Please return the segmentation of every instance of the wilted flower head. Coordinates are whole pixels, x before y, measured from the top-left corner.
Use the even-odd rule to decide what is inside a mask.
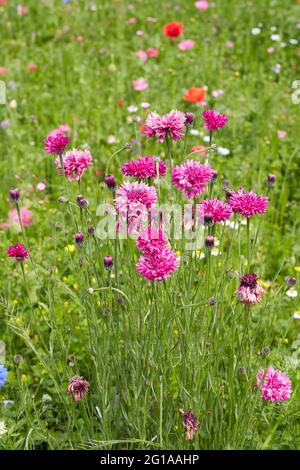
[[[289,399],[291,394],[291,381],[287,375],[282,372],[271,367],[270,366],[266,372],[262,368],[258,373],[257,378],[257,382],[256,387],[261,389],[261,396],[262,400],[274,402],[279,401],[285,401]]]
[[[82,176],[84,172],[88,167],[92,166],[93,157],[88,150],[80,150],[74,149],[69,151],[64,155],[63,160],[63,168],[65,176],[70,180],[74,180],[78,181]],[[58,157],[55,162],[57,167],[60,172],[61,170],[61,165],[60,160]]]
[[[149,113],[146,120],[144,133],[148,137],[157,137],[157,142],[163,142],[167,136],[171,137],[174,140],[181,140],[184,134],[185,127],[186,117],[184,113],[176,110],[172,110],[171,112],[165,115],[161,116],[153,111]]]
[[[148,253],[141,256],[136,266],[137,272],[150,281],[162,281],[170,277],[173,272],[178,268],[179,262],[175,253],[171,249],[167,247],[163,247],[160,251],[154,251],[150,254]]]
[[[56,133],[52,133],[47,136],[45,142],[45,151],[50,154],[55,154],[60,155],[64,153],[65,147],[69,144],[70,140],[70,138],[65,136],[62,132],[58,132]]]
[[[87,394],[89,390],[89,382],[83,379],[84,378],[79,376],[75,376],[70,379],[66,390],[68,395],[70,393],[75,401],[79,401],[83,399]]]
[[[186,411],[185,411],[181,409],[179,410],[183,417],[183,426],[186,432],[185,433],[185,439],[188,440],[192,440],[195,436],[198,430],[199,423],[197,418],[195,414],[193,414],[192,410]]]
[[[203,111],[204,125],[204,127],[210,132],[215,131],[223,127],[227,124],[228,120],[228,117],[219,113],[216,110],[210,109]]]
[[[127,162],[122,165],[122,171],[124,175],[129,176],[135,177],[139,179],[154,178],[158,176],[164,176],[166,172],[166,164],[161,159],[156,166],[155,160],[152,156],[143,156],[135,160]]]
[[[254,305],[260,302],[265,291],[257,282],[258,278],[255,273],[249,273],[242,276],[240,280],[240,284],[239,288],[235,291],[235,295],[240,302],[247,305]]]
[[[213,169],[207,164],[203,165],[198,162],[194,160],[187,160],[182,164],[174,167],[172,173],[172,182],[176,187],[178,189],[183,192],[186,197],[191,199],[196,197],[205,191],[207,182],[211,181],[213,174]]]
[[[296,278],[295,278],[291,276],[286,276],[285,279],[286,282],[289,287],[293,287],[295,286],[297,282]]]
[[[4,385],[7,378],[8,372],[4,365],[0,364],[0,388]]]
[[[8,257],[13,257],[18,261],[23,261],[28,258],[29,254],[29,252],[22,243],[18,243],[13,246],[9,246],[7,252]]]
[[[203,208],[204,214],[204,219],[206,215],[210,215],[213,219],[213,222],[216,223],[224,222],[230,218],[232,214],[232,210],[231,206],[227,203],[221,200],[215,199],[209,199],[201,201],[201,204]]]
[[[113,174],[109,174],[105,176],[104,181],[110,191],[114,191],[115,190],[117,185],[116,182],[115,176]]]
[[[137,246],[145,255],[149,254],[160,253],[167,243],[167,240],[162,230],[155,227],[148,227],[141,232],[136,241]]]
[[[239,213],[245,217],[250,218],[254,215],[259,214],[263,214],[266,210],[268,206],[268,198],[262,195],[258,195],[254,192],[245,192],[242,188],[235,192],[232,191],[229,198],[229,202],[234,212]]]

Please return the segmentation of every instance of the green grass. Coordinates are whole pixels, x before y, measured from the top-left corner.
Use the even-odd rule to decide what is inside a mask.
[[[0,404],[0,420],[6,423],[7,433],[0,437],[0,449],[80,449],[84,448],[125,449],[300,449],[299,402],[299,321],[292,318],[299,306],[298,298],[287,298],[284,278],[288,275],[298,276],[299,256],[299,105],[292,104],[292,81],[299,79],[297,45],[291,45],[288,39],[300,37],[296,26],[300,7],[294,0],[215,1],[215,7],[200,13],[191,1],[132,1],[133,11],[128,10],[129,1],[71,1],[69,5],[57,0],[40,2],[28,0],[28,15],[19,16],[13,6],[0,6],[1,49],[0,65],[9,68],[9,73],[0,77],[7,87],[7,105],[0,105],[0,122],[9,118],[10,126],[0,130],[1,219],[6,220],[9,209],[8,190],[16,186],[22,190],[21,206],[32,210],[34,223],[25,230],[33,261],[25,264],[28,296],[20,267],[6,258],[7,246],[23,239],[16,229],[0,230],[0,337],[5,343],[9,378],[0,392],[0,400],[14,400],[13,405]],[[58,196],[66,195],[62,178],[58,177],[53,158],[43,151],[44,137],[60,124],[69,123],[74,148],[88,143],[95,165],[85,173],[80,191],[90,202],[89,211],[83,211],[83,231],[100,220],[95,211],[100,203],[113,200],[103,183],[103,174],[111,154],[138,137],[142,155],[159,155],[167,160],[165,146],[142,136],[126,107],[148,101],[160,115],[175,108],[196,113],[195,127],[201,134],[188,137],[188,154],[194,145],[203,145],[202,108],[181,100],[186,88],[206,85],[208,105],[229,115],[229,124],[215,136],[216,143],[231,150],[228,156],[213,154],[212,165],[220,174],[212,195],[223,198],[222,179],[228,179],[232,187],[265,193],[267,173],[275,173],[278,181],[270,193],[270,206],[263,218],[251,265],[268,287],[264,300],[247,313],[234,296],[240,273],[246,269],[247,243],[244,224],[237,230],[217,228],[222,256],[212,257],[210,278],[206,259],[190,260],[189,253],[181,253],[181,267],[167,282],[152,286],[135,272],[139,253],[133,240],[123,241],[118,256],[118,291],[110,288],[115,282],[103,268],[103,255],[114,255],[114,241],[96,241],[86,233],[85,248],[72,250],[74,230],[66,205],[57,203]],[[258,369],[271,365],[289,374],[293,385],[292,398],[283,405],[263,403],[253,387]],[[185,38],[197,41],[194,50],[182,52],[161,34],[164,23],[178,20],[185,24]],[[91,383],[90,394],[76,405],[65,391],[69,378],[79,373]],[[179,408],[192,409],[201,422],[194,442],[185,441]],[[117,154],[108,166],[121,184],[121,163],[135,157],[132,147]],[[161,54],[142,65],[135,55],[136,50],[157,47]],[[173,158],[177,164],[185,160],[184,141],[173,144]],[[131,80],[146,77],[150,88],[140,93],[133,90]],[[161,201],[169,201],[170,187],[168,174],[161,184]],[[71,201],[75,202],[79,185],[68,183]],[[283,39],[277,43],[269,39],[274,25]],[[250,228],[253,239],[261,219],[254,216]],[[211,96],[214,89],[224,89],[224,96],[215,99]],[[261,35],[254,36],[250,30],[263,22]],[[43,179],[47,189],[42,193],[34,188]],[[37,63],[37,72],[27,72],[28,63]],[[280,128],[288,133],[284,140],[276,136]],[[275,74],[271,67],[281,63],[281,74]],[[24,357],[19,366],[14,363],[16,353]],[[72,207],[77,221],[81,224],[78,207]],[[260,351],[267,346],[272,350],[266,358]],[[234,41],[234,49],[226,49],[226,40]],[[108,144],[108,135],[116,136],[116,143]],[[138,19],[135,25],[126,24],[129,17]],[[209,297],[216,297],[216,306],[209,306]],[[85,38],[81,45],[74,39],[79,34]],[[148,17],[158,17],[157,23],[146,22]],[[145,119],[147,112],[139,108],[138,115]],[[271,55],[266,50],[272,45],[277,50]],[[135,35],[137,29],[144,32],[143,38]],[[176,201],[184,201],[176,189]],[[14,110],[10,104],[13,99],[18,103]],[[101,288],[90,295],[86,290]]]

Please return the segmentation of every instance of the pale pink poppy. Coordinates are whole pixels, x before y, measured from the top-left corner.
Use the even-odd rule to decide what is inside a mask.
[[[135,17],[132,17],[128,19],[128,23],[129,25],[136,24],[137,21]]]
[[[135,55],[144,63],[148,60],[148,56],[147,52],[146,52],[143,50],[138,50]]]
[[[148,87],[148,81],[144,78],[140,78],[136,80],[133,80],[132,83],[132,87],[137,91],[142,91],[147,89]]]
[[[181,50],[186,51],[184,50],[189,50],[193,49],[195,45],[195,41],[191,40],[184,40],[178,44],[178,48]]]
[[[5,67],[0,67],[0,75],[4,75],[8,73],[9,71],[9,69]]]
[[[19,15],[23,15],[28,13],[28,8],[22,5],[18,5],[17,10],[17,11]]]
[[[27,69],[29,72],[35,72],[37,69],[37,65],[33,63],[29,63],[31,64],[28,64]]]

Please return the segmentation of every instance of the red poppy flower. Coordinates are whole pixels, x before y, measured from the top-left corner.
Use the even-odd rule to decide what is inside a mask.
[[[193,87],[189,89],[188,89],[186,93],[182,98],[186,101],[190,103],[198,103],[204,101],[206,96],[206,90],[203,86],[202,88]]]
[[[172,22],[164,25],[163,30],[163,34],[167,37],[171,38],[175,38],[182,35],[184,30],[184,26],[182,23],[178,22]]]

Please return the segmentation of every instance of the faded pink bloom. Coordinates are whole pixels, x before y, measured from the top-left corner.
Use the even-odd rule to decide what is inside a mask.
[[[146,52],[142,50],[138,50],[135,55],[144,63],[148,60],[148,56],[147,52]]]
[[[31,226],[32,222],[32,215],[33,217],[32,211],[31,211],[26,208],[20,208],[20,215],[23,227]],[[14,208],[8,212],[8,219],[7,226],[11,226],[15,224],[19,225],[19,221],[17,209],[15,208]]]
[[[242,303],[248,305],[254,305],[260,302],[265,291],[257,282],[258,278],[255,273],[249,273],[242,276],[240,282],[240,286],[235,292],[237,299]]]
[[[144,255],[148,255],[158,253],[160,253],[165,246],[166,248],[167,240],[162,230],[155,227],[148,227],[141,232],[136,241],[137,247],[142,251]]]
[[[8,257],[12,257],[16,259],[17,261],[22,262],[29,257],[29,252],[22,243],[18,243],[13,246],[9,246],[7,250],[7,253]]]
[[[9,69],[5,67],[0,67],[0,75],[4,75],[8,73],[9,71]]]
[[[50,134],[46,137],[45,144],[45,151],[50,154],[55,154],[60,155],[64,152],[65,148],[69,143],[71,139],[67,137],[63,134],[55,130]]]
[[[159,52],[160,53],[158,49],[156,48],[148,48],[146,52],[147,52],[148,57],[152,58],[155,57],[159,56]]]
[[[65,176],[70,180],[74,180],[78,181],[80,179],[87,168],[92,166],[93,157],[88,150],[82,150],[74,149],[67,152],[63,157],[63,168]],[[58,157],[55,161],[56,166],[61,174],[61,163]]]
[[[30,63],[29,65],[28,63],[27,70],[30,72],[35,72],[37,69],[38,68],[36,64],[32,63]]]
[[[208,9],[209,7],[209,2],[205,0],[200,0],[195,3],[195,7],[200,11],[204,11]]]
[[[163,247],[159,252],[155,251],[154,253],[142,255],[139,260],[136,266],[136,271],[140,274],[145,278],[150,281],[161,281],[166,279],[179,267],[179,262],[177,258],[175,253],[168,247]]]
[[[132,83],[132,87],[137,91],[142,91],[147,89],[149,85],[148,86],[148,81],[144,78],[139,78],[141,79],[133,80]]]
[[[232,213],[232,209],[230,205],[227,203],[221,200],[215,199],[206,199],[208,200],[203,200],[200,204],[202,205],[204,213],[204,218],[206,215],[210,215],[212,217],[213,223],[218,223],[223,222],[227,220],[231,217]]]
[[[70,133],[71,131],[71,130],[68,124],[61,124],[58,128],[59,131],[65,135],[66,134]]]
[[[84,41],[84,37],[81,35],[77,35],[76,38],[75,38],[78,43],[83,43]]]
[[[181,50],[186,51],[184,50],[189,50],[193,49],[195,45],[195,41],[191,40],[185,40],[181,42],[180,42],[177,47]]]
[[[186,118],[185,113],[176,110],[172,110],[172,111],[165,115],[161,116],[154,112],[149,113],[146,120],[144,133],[148,137],[157,137],[157,142],[162,142],[165,140],[166,136],[170,136],[173,140],[181,140],[184,134]]]
[[[155,157],[149,156],[144,156],[134,160],[130,161],[122,165],[122,173],[127,176],[131,176],[140,179],[150,178],[154,178],[158,176],[164,176],[166,172],[166,163],[160,159],[156,165]]]
[[[190,410],[186,412],[181,409],[179,410],[183,417],[183,426],[186,432],[185,433],[185,439],[188,440],[192,440],[195,436],[198,430],[199,423],[197,418],[195,414]]]
[[[90,388],[89,382],[83,379],[84,378],[79,376],[75,376],[70,379],[66,390],[67,394],[71,394],[72,395],[74,400],[76,401],[80,401],[81,400],[86,396],[89,391],[89,386]]]
[[[172,182],[176,187],[178,189],[183,192],[186,197],[191,199],[197,197],[205,191],[206,187],[206,183],[211,181],[214,175],[214,171],[209,165],[205,164],[201,164],[197,161],[193,160],[187,160],[182,164],[174,167],[172,174]]]
[[[46,189],[46,185],[42,182],[41,182],[36,185],[36,189],[37,189],[42,192]]]
[[[234,47],[234,43],[230,40],[226,41],[226,46],[228,49],[232,49]]]
[[[19,15],[23,15],[28,13],[28,8],[22,5],[18,5],[17,7],[17,11]]]
[[[271,367],[270,366],[265,374],[264,368],[260,370],[257,375],[257,382],[256,387],[261,389],[262,394],[261,395],[262,400],[274,402],[279,401],[285,401],[289,399],[291,394],[291,388],[292,386],[291,381],[287,375],[282,372]]]
[[[217,98],[223,95],[224,94],[224,90],[220,89],[216,89],[218,90],[213,90],[212,92],[212,96]]]
[[[137,21],[135,17],[132,17],[128,19],[128,24],[131,25],[136,24]]]
[[[227,124],[228,120],[228,117],[219,113],[216,110],[210,109],[203,111],[204,125],[204,127],[210,132],[215,131],[223,127]]]
[[[271,54],[275,52],[275,48],[273,47],[269,47],[267,50],[268,53]]]
[[[286,136],[286,131],[282,130],[278,130],[277,133],[277,135],[279,139],[284,139]]]
[[[242,215],[247,218],[249,218],[257,214],[263,214],[268,207],[268,197],[261,195],[257,195],[254,191],[249,192],[245,192],[241,187],[237,192],[231,192],[229,195],[229,202],[234,212],[238,213]]]

